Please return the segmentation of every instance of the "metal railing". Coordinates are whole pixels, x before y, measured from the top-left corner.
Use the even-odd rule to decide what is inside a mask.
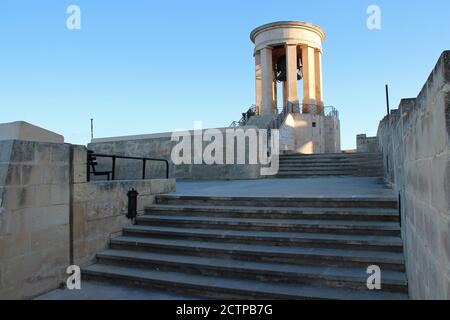
[[[339,112],[335,107],[331,106],[325,106],[324,108],[324,112],[326,116],[334,116],[339,119]]]
[[[269,125],[273,129],[278,129],[281,125],[280,121],[283,122],[289,113],[300,113],[304,110],[308,110],[309,113],[314,114],[319,113],[326,116],[333,116],[339,119],[339,111],[333,106],[320,106],[316,104],[301,104],[297,107],[291,104],[287,106],[287,113],[284,109],[278,109],[278,117]],[[234,128],[246,125],[250,119],[252,117],[256,115],[256,107],[254,104],[247,112],[243,114],[242,118],[238,121],[233,121],[230,126],[230,127]]]
[[[245,126],[249,121],[252,117],[256,115],[256,105],[252,105],[248,110],[247,112],[243,113],[242,114],[242,118],[238,121],[233,121],[230,125],[231,128],[237,128],[235,127]]]
[[[97,154],[90,150],[88,150],[87,155],[87,180],[89,183],[92,174],[96,176],[107,176],[107,180],[110,180],[114,181],[116,177],[116,159],[137,160],[142,161],[142,179],[145,180],[146,178],[146,171],[147,161],[164,162],[166,169],[165,175],[167,180],[169,177],[169,163],[167,159],[163,159],[140,157],[121,156],[115,155]],[[98,165],[97,158],[108,158],[112,160],[111,170],[105,171],[97,171],[96,166]]]

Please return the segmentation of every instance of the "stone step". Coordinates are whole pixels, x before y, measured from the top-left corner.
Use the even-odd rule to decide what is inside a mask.
[[[184,293],[188,292],[210,297],[212,298],[245,299],[253,298],[258,299],[323,299],[374,300],[378,299],[382,300],[395,299],[393,300],[407,299],[407,295],[402,293],[362,290],[355,290],[340,288],[329,288],[298,284],[275,283],[237,278],[238,279],[217,276],[213,277],[209,276],[188,274],[180,272],[170,272],[101,264],[96,264],[83,269],[83,277],[89,280],[111,280],[118,282],[153,288],[159,288]]]
[[[279,163],[282,164],[294,164],[315,165],[313,164],[320,165],[356,165],[354,166],[360,165],[371,166],[369,165],[379,166],[383,165],[383,161],[373,160],[350,160],[344,159],[340,160],[322,159],[315,160],[309,159],[301,160],[303,159],[279,159]]]
[[[271,178],[296,178],[319,177],[382,177],[382,173],[374,172],[326,172],[328,171],[322,172],[306,172],[308,171],[301,172],[281,171]]]
[[[305,162],[307,163],[299,162],[280,162],[280,166],[285,167],[289,167],[298,168],[302,167],[309,168],[326,168],[330,167],[343,168],[383,168],[383,167],[382,163],[337,163],[333,162],[331,163],[327,163]]]
[[[304,232],[317,233],[361,234],[395,236],[400,236],[400,228],[399,223],[395,222],[375,221],[356,221],[348,220],[344,221],[336,220],[326,220],[322,219],[318,220],[282,219],[267,219],[222,217],[190,216],[143,215],[136,218],[137,224],[159,226],[193,227],[202,228],[211,228],[237,230],[276,231]]]
[[[280,172],[274,177],[281,178],[296,178],[319,177],[343,177],[347,176],[360,177],[382,177],[384,173],[378,172],[355,172],[351,173],[339,171],[321,172],[302,172],[304,173],[292,172],[287,171],[285,172]]]
[[[339,161],[343,160],[356,161],[362,160],[361,161],[369,160],[378,161],[382,161],[384,157],[380,156],[332,156],[312,155],[280,155],[279,157],[280,159],[301,160],[328,160]]]
[[[334,175],[347,175],[352,176],[350,175],[367,174],[374,174],[376,175],[383,174],[383,170],[373,169],[358,169],[354,168],[350,169],[338,169],[332,168],[314,169],[316,170],[305,168],[300,168],[296,169],[286,168],[280,167],[278,173],[305,174],[315,175],[319,174]]]
[[[201,215],[225,217],[252,218],[299,219],[316,219],[339,220],[352,220],[399,221],[399,214],[397,209],[359,208],[317,208],[283,207],[220,206],[191,205],[152,205],[145,208],[146,214],[173,215],[188,215],[197,216]]]
[[[307,166],[305,165],[314,166],[328,166],[332,165],[343,166],[366,166],[383,167],[383,163],[380,161],[342,161],[320,160],[303,160],[305,161],[299,160],[294,160],[280,159],[279,161],[280,165],[302,165]]]
[[[333,287],[343,287],[361,290],[367,290],[367,280],[368,276],[366,268],[347,268],[299,265],[287,265],[276,263],[234,260],[230,259],[210,258],[181,255],[174,255],[137,251],[107,250],[97,255],[98,263],[113,265],[139,267],[151,270],[174,272],[181,270],[185,273],[217,277],[230,277],[268,281],[276,283],[291,283]],[[386,291],[407,293],[407,282],[405,273],[394,271],[383,271],[382,276],[382,290]]]
[[[239,230],[230,230],[216,229],[163,227],[157,226],[135,225],[124,228],[123,232],[123,236],[138,237],[163,238],[191,240],[198,241],[211,241],[232,243],[255,244],[261,244],[283,246],[312,246],[326,248],[364,250],[398,252],[402,252],[402,241],[400,237],[391,237],[360,235],[321,234],[286,232],[278,232]]]
[[[280,166],[279,168],[279,172],[305,173],[314,172],[325,173],[332,172],[353,173],[365,173],[367,172],[371,173],[373,172],[378,173],[382,173],[384,172],[380,169],[374,168],[358,168],[354,167],[348,168],[324,167],[320,168],[316,167],[313,167],[310,168],[298,166],[300,167],[288,167]]]
[[[168,195],[158,195],[156,198],[156,204],[192,205],[223,206],[247,206],[270,207],[301,207],[344,208],[386,208],[397,209],[397,197],[344,197],[340,198],[324,197],[288,197],[222,197],[198,196]]]
[[[330,266],[342,266],[367,268],[368,266],[375,265],[379,266],[383,270],[404,271],[404,258],[402,253],[393,252],[334,249],[309,247],[298,247],[276,246],[250,244],[240,244],[220,242],[184,240],[178,239],[168,239],[141,237],[120,236],[111,240],[111,249],[126,250],[136,250],[172,254],[180,254],[215,258],[238,259],[250,261],[258,261]]]
[[[344,154],[340,153],[328,154],[306,154],[294,153],[292,154],[282,154],[281,153],[280,158],[293,158],[314,159],[320,158],[340,159],[345,158],[343,159],[365,158],[373,158],[382,159],[382,154],[380,153],[364,153]]]

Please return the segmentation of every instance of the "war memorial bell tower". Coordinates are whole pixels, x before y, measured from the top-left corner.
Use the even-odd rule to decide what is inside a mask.
[[[322,43],[325,38],[325,33],[320,27],[309,23],[293,21],[284,21],[266,24],[255,29],[251,33],[250,37],[255,46],[254,50],[256,94],[255,109],[256,117],[249,124],[257,125],[263,123],[262,119],[270,119],[271,115],[276,116],[279,108],[284,123],[281,127],[282,135],[285,139],[281,143],[284,150],[305,153],[329,153],[340,152],[340,127],[337,110],[331,107],[326,110],[324,106],[322,72]],[[282,109],[278,100],[282,96]],[[300,101],[299,92],[303,92],[301,102]],[[298,90],[301,81],[303,90]],[[282,94],[277,93],[281,88]]]

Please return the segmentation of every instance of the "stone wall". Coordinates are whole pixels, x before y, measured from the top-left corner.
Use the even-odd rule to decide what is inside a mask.
[[[54,288],[64,279],[66,269],[69,263],[69,145],[58,143],[43,143],[14,140],[0,141],[0,188],[1,192],[0,221],[0,299],[15,299],[28,298]]]
[[[379,152],[379,148],[378,139],[377,137],[369,137],[368,138],[366,134],[359,134],[361,135],[357,135],[356,141],[357,151],[359,153],[377,153]]]
[[[66,268],[73,263],[83,267],[93,262],[96,253],[106,247],[111,237],[121,231],[122,227],[130,223],[125,216],[127,209],[127,193],[132,187],[139,192],[138,209],[141,213],[145,206],[154,202],[155,194],[175,192],[175,179],[161,179],[126,181],[87,182],[86,166],[87,152],[86,147],[60,143],[53,143],[12,140],[5,140],[0,138],[0,299],[25,299],[34,297],[53,289],[66,282]]]
[[[378,138],[384,157],[386,176],[400,195],[402,231],[405,248],[410,297],[414,299],[450,299],[450,131],[450,50],[442,54],[437,64],[417,98],[402,100],[398,110],[393,110],[390,116],[384,118],[379,125]]]
[[[325,133],[325,146],[324,153],[341,153],[341,146],[340,125],[340,121],[338,117],[334,116],[325,116],[325,123],[324,127]]]
[[[140,157],[157,158],[161,158],[169,160],[170,164],[170,178],[193,180],[201,180],[256,179],[260,177],[260,164],[250,164],[248,157],[248,139],[245,146],[246,154],[246,164],[215,164],[211,165],[199,164],[187,164],[175,165],[171,160],[172,149],[178,142],[171,140],[172,133],[164,133],[138,136],[120,137],[99,139],[95,139],[87,147],[96,153],[103,154]],[[118,174],[120,178],[137,177],[142,174],[142,167],[141,163],[126,160],[122,160],[117,166]],[[154,178],[163,178],[165,173],[164,165],[154,162],[150,162],[146,172],[148,176]],[[99,170],[111,168],[110,160],[103,160],[99,159]],[[226,128],[216,129],[223,133],[224,138],[223,143],[223,153],[225,156],[227,143],[225,132]],[[203,151],[210,141],[203,141]],[[191,150],[194,150],[194,138],[192,138]],[[251,129],[258,129],[255,127],[245,127],[244,130]],[[237,154],[237,142],[235,145],[235,157]],[[203,135],[205,135],[205,130],[203,130]]]
[[[82,266],[88,265],[93,262],[96,254],[107,247],[110,238],[120,233],[123,227],[132,224],[126,217],[128,201],[127,192],[133,188],[138,191],[138,212],[142,213],[147,205],[153,204],[156,194],[170,193],[175,191],[175,179],[130,180],[114,181],[94,181],[86,184],[86,148],[82,146],[75,146],[74,151],[74,181],[73,212],[74,260],[75,264]]]
[[[340,122],[338,118],[334,116],[327,116],[311,114],[305,114],[295,113],[287,116],[286,119],[280,128],[280,150],[285,151],[289,151],[307,154],[334,153],[338,153],[341,151],[340,144]]]

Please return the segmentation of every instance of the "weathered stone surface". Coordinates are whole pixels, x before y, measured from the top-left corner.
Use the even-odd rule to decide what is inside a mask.
[[[446,126],[448,138],[449,144],[450,142],[450,92],[447,92],[445,95],[445,112]]]
[[[377,137],[368,137],[364,134],[359,134],[361,135],[357,135],[357,144],[356,142],[357,148],[357,152],[362,153],[377,153],[379,152],[379,148],[378,141]]]
[[[22,185],[22,170],[24,166],[19,165],[15,164],[4,165],[7,169],[7,173],[6,180],[4,180],[6,186],[7,185],[14,186],[18,186]]]
[[[51,162],[59,162],[66,163],[69,158],[69,150],[70,150],[67,145],[62,145],[54,144],[50,146],[51,158]]]
[[[416,99],[402,100],[399,110],[393,111],[390,117],[385,117],[380,123],[378,131],[378,139],[386,161],[385,175],[393,183],[397,191],[406,202],[402,207],[402,217],[405,217],[402,229],[406,245],[406,257],[411,297],[415,299],[444,299],[448,296],[446,292],[447,274],[450,269],[448,230],[450,226],[450,160],[449,95],[450,87],[449,68],[449,52],[444,52]]]
[[[16,141],[18,140],[14,141],[13,148],[11,152],[11,156],[10,161],[14,163],[14,162],[23,163],[29,162],[33,162],[35,158],[35,152],[34,146],[35,148],[35,144],[34,142],[24,141]]]
[[[0,141],[0,163],[5,163],[10,161],[10,157],[12,148],[14,142],[11,140],[7,140],[9,141]]]
[[[69,264],[70,161],[70,145],[42,142],[16,141],[0,141],[0,294],[0,298],[14,299],[29,298],[55,288],[66,278],[65,270]],[[154,203],[154,194],[175,192],[175,179],[165,180],[123,181],[86,183],[86,148],[82,146],[73,146],[74,184],[73,188],[74,255],[80,265],[91,262],[97,252],[106,246],[111,236],[130,223],[125,216],[127,205],[126,192],[135,187],[140,193],[139,200],[139,208]]]
[[[144,207],[154,203],[154,198],[156,194],[168,193],[175,191],[175,179],[128,180],[108,181],[94,181],[86,184],[80,175],[80,179],[75,181],[73,188],[74,192],[74,254],[76,263],[82,266],[92,263],[96,253],[106,247],[111,236],[116,233],[121,231],[123,227],[129,225],[130,221],[126,217],[128,203],[127,192],[133,188],[137,190],[139,194],[138,199],[138,211],[143,213]],[[74,152],[74,165],[86,160],[86,150],[80,149]]]
[[[443,61],[445,70],[445,81],[448,83],[450,83],[450,51],[445,51],[442,56]]]
[[[41,142],[64,143],[64,137],[60,135],[42,128],[38,127],[26,122],[22,121],[16,121],[18,122],[4,123],[0,124],[0,140],[13,140],[32,141]]]

